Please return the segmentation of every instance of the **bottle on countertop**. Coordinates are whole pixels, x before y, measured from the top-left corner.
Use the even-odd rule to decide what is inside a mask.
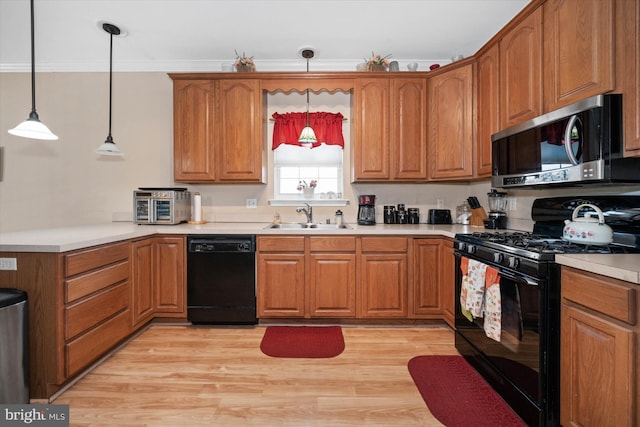
[[[341,210],[337,210],[335,213],[335,221],[337,226],[341,226],[343,223],[343,213]]]

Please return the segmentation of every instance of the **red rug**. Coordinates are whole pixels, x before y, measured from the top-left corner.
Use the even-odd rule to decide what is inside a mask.
[[[345,347],[342,331],[340,326],[319,327],[307,326],[269,326],[266,330],[261,343],[260,348],[263,353],[271,357],[294,358],[330,358],[335,357],[342,353]]]
[[[462,356],[417,356],[409,361],[408,366],[409,371],[418,389],[430,411],[440,422],[449,427],[457,426],[492,427],[518,426],[527,427],[524,423],[480,375]]]

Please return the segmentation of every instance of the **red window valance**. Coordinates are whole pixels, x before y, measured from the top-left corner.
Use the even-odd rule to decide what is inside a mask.
[[[316,112],[311,112],[309,115],[309,123],[313,130],[318,141],[313,144],[312,148],[316,147],[324,143],[328,145],[338,145],[344,149],[344,140],[342,132],[343,115],[340,113]],[[299,113],[296,112],[292,113],[274,113],[272,116],[275,121],[273,135],[272,149],[276,149],[280,144],[288,144],[302,146],[298,141],[299,136],[306,124],[307,116],[307,112]]]

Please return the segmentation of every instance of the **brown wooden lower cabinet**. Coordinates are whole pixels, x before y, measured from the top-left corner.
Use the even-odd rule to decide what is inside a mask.
[[[0,282],[5,286],[27,291],[29,312],[30,369],[30,399],[47,399],[77,375],[97,361],[155,315],[165,317],[186,317],[185,236],[160,236],[136,241],[124,241],[61,253],[0,253],[1,257],[17,258],[17,271],[0,271]]]
[[[453,241],[447,239],[441,241],[441,253],[439,266],[440,277],[441,297],[442,311],[444,320],[451,328],[455,328],[455,261]]]
[[[259,318],[268,317],[305,317],[305,236],[258,236],[257,241],[257,288],[258,292],[257,299],[257,313]]]
[[[186,241],[184,236],[154,237],[153,267],[155,272],[153,289],[154,301],[154,315],[158,317],[186,318]]]
[[[258,299],[258,317],[262,319],[277,318],[316,318],[388,320],[445,320],[452,328],[454,324],[454,260],[452,239],[438,237],[413,238],[401,236],[258,236],[258,262],[257,277]]]
[[[308,302],[308,314],[312,317],[330,317],[351,318],[356,316],[356,236],[347,236],[325,237],[309,237],[309,247]]]
[[[131,256],[132,304],[131,309],[132,321],[132,326],[137,329],[142,326],[153,317],[154,310],[153,285],[153,238],[149,238],[138,241],[131,242]]]
[[[184,236],[162,236],[146,238],[131,243],[132,307],[132,325],[137,328],[141,326],[154,317],[186,318],[186,244]]]
[[[565,426],[638,426],[639,389],[640,383],[637,358],[640,350],[640,336],[637,322],[640,315],[637,300],[638,285],[570,268],[562,267],[561,363],[561,423]]]
[[[362,252],[359,263],[361,273],[358,312],[360,318],[406,318],[408,313],[407,302],[407,287],[408,239],[404,237],[361,237]]]
[[[444,319],[450,327],[454,327],[454,267],[453,243],[450,239],[436,238],[414,238],[413,243],[412,276],[410,280],[412,284],[409,288],[409,314],[410,318],[434,319]]]

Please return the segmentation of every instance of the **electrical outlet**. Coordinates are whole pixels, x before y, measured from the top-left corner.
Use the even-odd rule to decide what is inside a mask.
[[[15,258],[0,258],[0,270],[17,270],[17,259]]]
[[[509,198],[508,203],[508,210],[511,211],[515,211],[517,208],[516,199],[514,198]]]
[[[246,199],[246,207],[249,208],[257,208],[257,199]]]
[[[437,199],[437,208],[439,209],[443,209],[444,207],[444,200],[442,199]]]

